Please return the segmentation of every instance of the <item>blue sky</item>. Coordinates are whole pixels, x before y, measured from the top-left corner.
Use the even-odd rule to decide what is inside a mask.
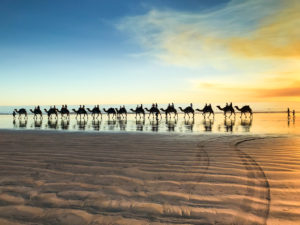
[[[268,4],[263,1],[231,1],[213,0],[201,1],[197,0],[183,1],[176,0],[158,1],[123,1],[119,0],[101,1],[92,0],[86,1],[29,1],[1,0],[0,5],[0,90],[2,97],[9,93],[9,98],[1,98],[0,105],[49,104],[60,104],[66,102],[70,104],[122,103],[159,102],[165,103],[169,101],[187,102],[194,101],[223,101],[224,92],[234,86],[243,85],[246,78],[253,83],[252,88],[259,88],[256,84],[261,81],[261,74],[267,74],[275,65],[283,72],[289,72],[294,59],[288,58],[278,66],[277,62],[266,57],[257,57],[233,56],[227,52],[228,47],[224,48],[224,40],[229,36],[250,37],[255,29],[260,27],[260,21],[273,15],[285,7],[280,1],[272,0]],[[209,86],[217,88],[212,96],[212,90],[203,90]],[[291,83],[298,82],[292,74]],[[209,35],[209,39],[202,39],[203,35]],[[299,100],[297,93],[292,100]],[[299,71],[297,66],[291,71]],[[235,91],[228,97],[237,95]],[[249,91],[241,96],[248,95]],[[268,79],[274,79],[264,75]],[[255,95],[251,100],[255,100]]]

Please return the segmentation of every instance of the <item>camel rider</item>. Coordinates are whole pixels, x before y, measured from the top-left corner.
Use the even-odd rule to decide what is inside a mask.
[[[172,107],[174,110],[174,103],[172,103]]]
[[[190,107],[193,108],[193,104],[191,103],[190,102]]]
[[[155,107],[158,108],[158,104],[156,102]]]

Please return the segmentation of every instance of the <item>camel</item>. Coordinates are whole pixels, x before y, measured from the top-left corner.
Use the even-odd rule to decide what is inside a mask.
[[[112,114],[112,118],[116,117],[116,110],[113,108],[109,108],[107,111],[104,107],[103,109],[107,114],[109,119],[111,114]]]
[[[194,118],[194,108],[193,110],[192,106],[189,106],[184,109],[181,107],[178,108],[183,112],[184,112],[184,118],[185,118],[187,114],[190,119],[190,114],[192,114],[192,118]]]
[[[34,119],[38,118],[37,117],[37,115],[41,116],[39,117],[42,118],[42,112],[40,108],[38,107],[37,106],[34,110],[30,109],[30,110],[34,115]]]
[[[178,114],[176,109],[175,108],[173,104],[171,105],[169,105],[167,109],[165,109],[161,108],[160,110],[164,112],[165,112],[166,118],[167,118],[169,114],[170,118],[172,113],[174,114],[174,118],[177,117],[178,119]]]
[[[138,114],[141,119],[141,113],[144,119],[145,117],[145,109],[144,111],[142,104],[141,106],[137,106],[135,110],[133,109],[129,109],[137,115],[135,117],[136,119]]]
[[[98,120],[99,115],[101,115],[101,120],[102,118],[102,114],[100,109],[99,106],[95,106],[92,110],[89,108],[86,109],[93,114],[92,115],[92,116],[95,120],[95,116]],[[97,114],[97,118],[96,116]]]
[[[227,117],[227,113],[230,113],[229,117],[233,116],[232,115],[233,113],[235,117],[235,112],[233,107],[232,104],[232,103],[228,105],[226,105],[226,106],[222,108],[218,105],[217,108],[224,112],[224,116]]]
[[[81,120],[81,115],[82,117],[82,114],[84,119],[86,115],[88,119],[88,115],[86,110],[82,107],[81,106],[78,110],[72,109],[76,114],[76,120],[79,114]]]
[[[250,115],[251,118],[253,114],[252,111],[252,110],[249,105],[246,105],[244,106],[241,108],[240,108],[237,106],[235,106],[236,109],[241,112],[241,118],[243,114],[244,114],[247,119],[247,113],[251,114]]]
[[[115,108],[117,115],[117,116],[119,119],[122,115],[122,118],[126,118],[127,120],[127,111],[125,107],[125,106],[121,107],[120,108],[120,109]]]
[[[44,110],[47,114],[48,116],[48,120],[50,117],[51,119],[53,115],[55,115],[57,120],[58,116],[57,110],[54,106],[54,108],[50,108],[49,110],[45,109]]]
[[[151,114],[152,115],[154,119],[154,114],[157,118],[159,114],[161,118],[162,118],[160,110],[154,105],[152,105],[152,108],[151,106],[150,110],[147,108],[144,109],[149,112],[149,114],[148,118],[150,118]]]
[[[67,118],[70,118],[70,111],[68,110],[66,105],[64,106],[62,106],[61,110],[57,110],[61,115],[62,119],[65,115]]]
[[[208,116],[209,118],[212,113],[214,118],[214,112],[212,108],[211,104],[207,105],[206,105],[202,108],[204,109],[195,109],[198,111],[203,113],[201,114],[205,117],[203,118],[206,118],[206,114],[209,113],[209,115]]]
[[[18,110],[16,109],[13,111],[19,114],[19,118],[23,115],[24,115],[26,119],[27,117],[27,113],[26,109],[22,108]]]

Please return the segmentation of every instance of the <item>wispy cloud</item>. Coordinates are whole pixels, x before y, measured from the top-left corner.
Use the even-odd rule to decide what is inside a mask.
[[[300,3],[296,0],[267,0],[251,0],[243,1],[233,0],[221,8],[194,13],[166,10],[151,10],[147,14],[124,18],[118,26],[119,29],[128,32],[134,40],[143,47],[148,57],[152,57],[166,64],[196,69],[199,75],[200,82],[194,84],[197,88],[207,92],[218,89],[220,93],[231,90],[233,96],[243,92],[247,96],[270,98],[280,96],[299,96],[297,76],[299,78],[300,38],[300,19],[299,15]],[[274,79],[282,79],[282,82],[275,82]],[[289,76],[285,75],[286,70],[290,72]],[[197,85],[201,82],[205,85]]]

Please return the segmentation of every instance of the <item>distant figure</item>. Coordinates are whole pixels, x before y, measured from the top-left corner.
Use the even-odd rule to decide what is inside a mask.
[[[12,114],[14,119],[15,119],[16,113],[14,110]]]
[[[287,112],[289,118],[290,116],[290,109],[288,107]]]
[[[295,118],[295,111],[294,109],[292,113],[294,118]]]

